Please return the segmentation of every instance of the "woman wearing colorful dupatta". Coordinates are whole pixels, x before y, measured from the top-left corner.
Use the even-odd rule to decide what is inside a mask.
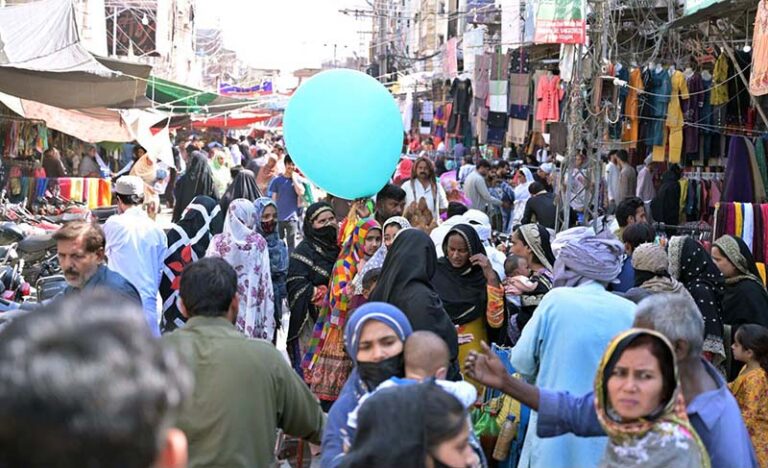
[[[634,466],[646,468],[710,468],[710,461],[705,448],[688,420],[673,347],[663,335],[652,330],[630,329],[614,338],[604,354],[595,378],[595,404],[598,418],[609,439],[605,454],[599,466],[607,468],[622,468]]]
[[[476,230],[468,224],[459,224],[450,229],[443,242],[444,256],[437,261],[437,268],[432,283],[454,325],[458,327],[459,336],[471,335],[472,339],[459,347],[459,363],[464,362],[470,351],[481,351],[481,341],[489,342],[487,326],[493,329],[499,329],[504,324],[504,294],[498,277],[485,254],[485,249]]]
[[[411,228],[411,225],[408,220],[401,216],[395,216],[388,219],[383,226],[383,242],[381,246],[371,258],[365,264],[353,280],[355,295],[362,294],[363,290],[362,281],[366,273],[371,270],[382,267],[388,251],[393,242],[395,237],[401,230]]]
[[[309,350],[302,364],[306,380],[315,395],[326,405],[336,400],[352,368],[352,364],[344,349],[343,342],[343,332],[352,295],[352,281],[363,263],[374,254],[379,245],[372,246],[371,240],[378,234],[379,243],[381,238],[381,228],[378,222],[372,219],[358,221],[353,230],[350,237],[343,245],[341,256],[335,264],[329,294],[329,305],[321,310],[320,315],[314,329]]]
[[[277,329],[281,325],[283,314],[283,303],[287,296],[286,282],[289,263],[289,258],[287,246],[279,237],[277,230],[277,207],[273,199],[262,197],[255,200],[254,204],[256,209],[256,230],[267,242],[270,264],[270,271],[274,296],[274,316]],[[272,336],[271,340],[275,343],[275,336]]]
[[[341,251],[336,243],[338,226],[333,208],[327,202],[317,202],[309,207],[306,211],[303,223],[303,239],[290,255],[287,282],[288,303],[291,311],[287,342],[287,350],[294,369],[303,377],[301,362],[308,349],[315,323],[321,309],[328,301],[328,289],[332,275],[334,265]]]
[[[267,242],[256,230],[256,209],[252,201],[238,198],[230,204],[224,223],[223,233],[215,235],[207,251],[206,256],[223,258],[232,266],[237,274],[238,282],[239,309],[235,324],[236,328],[250,338],[257,338],[271,340],[275,332],[274,302],[273,289],[270,271],[270,260]]]
[[[168,333],[183,326],[186,322],[186,318],[182,315],[178,307],[179,288],[181,273],[185,266],[204,257],[212,236],[211,227],[217,218],[223,218],[219,204],[212,198],[205,196],[198,196],[187,206],[181,218],[177,223],[173,224],[167,234],[168,247],[164,261],[163,273],[159,289],[163,302],[163,309],[161,321],[161,333]]]
[[[680,281],[685,287],[693,298],[701,313],[705,324],[705,333],[703,349],[704,356],[717,367],[724,362],[726,358],[723,336],[722,304],[725,288],[725,279],[709,255],[699,243],[689,236],[676,236],[671,238],[668,244],[669,270],[670,276]]]

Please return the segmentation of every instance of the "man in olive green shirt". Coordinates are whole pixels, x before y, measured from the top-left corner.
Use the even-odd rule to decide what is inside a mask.
[[[189,467],[264,467],[273,465],[277,431],[281,427],[287,434],[319,443],[326,420],[317,400],[275,347],[265,340],[249,340],[233,326],[238,311],[237,280],[236,273],[223,259],[205,258],[185,267],[180,283],[181,311],[189,320],[184,327],[164,336],[165,340],[174,344],[187,359],[194,373],[195,385],[193,396],[183,408],[176,426],[185,432],[189,442]]]

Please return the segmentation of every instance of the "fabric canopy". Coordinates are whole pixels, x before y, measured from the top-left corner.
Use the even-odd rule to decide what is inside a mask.
[[[250,104],[250,102],[222,96],[152,76],[147,84],[146,97],[156,103],[156,108],[177,113],[218,113],[243,107]]]
[[[271,113],[258,114],[250,113],[241,113],[237,114],[231,114],[227,116],[220,116],[199,120],[192,120],[192,128],[212,127],[223,128],[242,128],[249,127],[250,125],[270,119],[272,115]]]
[[[65,109],[76,109],[102,107],[115,108],[146,108],[152,104],[145,99],[146,81],[148,78],[152,67],[109,59],[99,58],[98,62],[128,76],[105,77],[85,72],[43,72],[0,66],[0,92],[26,99]]]
[[[0,35],[2,42],[0,49],[0,66],[36,71],[57,72],[83,72],[106,76],[112,75],[112,71],[97,61],[80,42],[72,0],[41,0],[28,3],[0,8]]]
[[[119,111],[102,108],[96,108],[73,110],[62,109],[37,102],[17,98],[0,92],[0,101],[22,117],[29,119],[45,121],[47,127],[75,137],[85,142],[94,143],[106,141],[119,142],[128,142],[134,140],[139,128],[135,123],[132,129],[123,119]],[[151,125],[165,118],[163,114],[144,111],[136,111],[144,116],[143,125]]]
[[[117,108],[148,107],[149,103],[145,100],[146,81],[152,68],[148,66],[98,58],[89,53],[80,42],[71,0],[42,0],[20,5],[0,8],[0,92],[64,109],[75,109],[104,107]]]

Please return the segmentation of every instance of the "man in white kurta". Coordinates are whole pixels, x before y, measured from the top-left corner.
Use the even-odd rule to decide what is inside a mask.
[[[106,252],[109,268],[125,277],[140,293],[142,305],[149,327],[155,335],[159,336],[158,303],[157,298],[167,244],[166,235],[147,214],[143,209],[142,205],[144,190],[144,183],[138,176],[123,176],[117,180],[114,191],[120,214],[111,216],[103,226],[106,239]]]

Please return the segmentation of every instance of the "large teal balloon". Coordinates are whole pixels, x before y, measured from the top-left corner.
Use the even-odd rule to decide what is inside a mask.
[[[403,137],[403,125],[398,107],[394,99],[384,86],[373,78],[360,72],[347,69],[336,69],[319,73],[299,87],[289,102],[283,120],[285,142],[289,153],[300,170],[319,187],[336,196],[347,199],[353,199],[375,194],[387,183],[395,169],[401,153]]]

